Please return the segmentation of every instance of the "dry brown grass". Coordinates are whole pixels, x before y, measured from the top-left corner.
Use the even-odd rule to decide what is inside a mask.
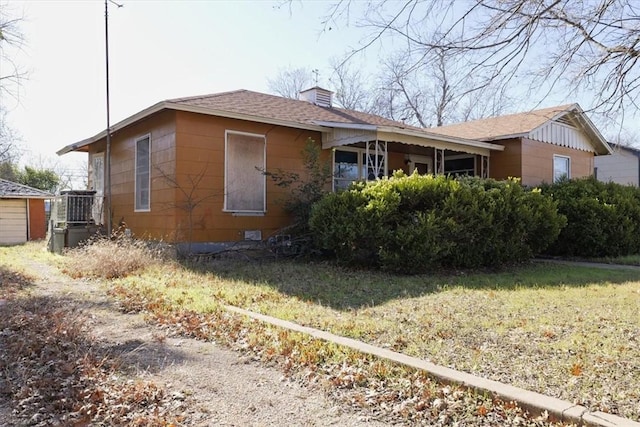
[[[84,245],[67,251],[63,271],[72,277],[89,277],[111,279],[128,276],[148,267],[161,263],[164,259],[163,253],[158,249],[154,249],[145,241],[122,237],[114,240],[102,238],[90,241]]]

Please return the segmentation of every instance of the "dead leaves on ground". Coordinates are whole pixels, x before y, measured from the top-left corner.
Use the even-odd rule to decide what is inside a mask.
[[[82,426],[94,425],[161,426],[183,425],[184,419],[179,414],[183,412],[182,402],[177,402],[165,392],[164,388],[151,382],[132,380],[120,375],[118,368],[119,360],[92,340],[86,328],[82,314],[74,310],[69,301],[48,298],[16,297],[5,301],[0,319],[0,387],[5,397],[11,400],[14,415],[25,424],[35,426],[55,425]]]

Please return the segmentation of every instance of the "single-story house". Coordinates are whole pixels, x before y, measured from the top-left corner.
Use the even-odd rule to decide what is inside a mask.
[[[29,240],[44,239],[46,234],[45,200],[54,197],[50,193],[0,178],[0,245],[22,244]]]
[[[613,153],[609,156],[599,156],[595,158],[596,176],[598,180],[605,182],[613,182],[624,185],[631,185],[638,186],[640,183],[640,149],[622,145],[610,143]]]
[[[603,137],[578,104],[560,106],[449,125],[428,130],[434,133],[446,136],[472,139],[501,145],[505,149],[491,154],[491,169],[490,176],[497,179],[505,179],[509,177],[519,177],[524,185],[535,186],[545,182],[552,182],[563,176],[574,178],[594,175],[595,159],[612,153],[611,148]]]
[[[550,181],[560,164],[555,158],[570,159],[564,172],[571,176],[592,175],[594,155],[607,154],[610,148],[577,105],[542,114],[508,135],[458,133],[453,127],[422,129],[375,115],[332,107],[332,92],[316,87],[302,92],[299,100],[243,90],[162,101],[111,126],[111,210],[114,225],[123,222],[135,235],[175,242],[231,242],[266,239],[288,224],[289,218],[281,206],[287,191],[266,177],[264,171],[282,170],[303,173],[302,148],[310,138],[323,149],[324,158],[333,164],[333,190],[340,190],[357,180],[371,180],[386,176],[395,170],[424,173],[465,174],[501,178],[520,175],[528,183]],[[87,152],[89,157],[89,184],[100,200],[104,190],[106,130],[94,136],[67,146],[58,151],[59,155],[74,151]],[[95,222],[101,223],[103,218],[96,215]]]

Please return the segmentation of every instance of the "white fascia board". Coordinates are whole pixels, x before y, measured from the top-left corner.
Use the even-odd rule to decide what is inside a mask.
[[[601,153],[596,148],[596,155],[607,155],[613,154],[613,150],[606,140],[602,135],[598,129],[589,118],[581,109],[577,103],[576,105],[578,112],[578,117],[579,121],[583,122],[583,126],[585,127],[587,131],[591,132],[606,151],[606,153]]]
[[[155,113],[165,109],[203,114],[208,115],[236,119],[300,129],[322,132],[326,132],[330,131],[326,127],[283,120],[267,118],[264,117],[213,109],[205,107],[186,105],[163,101],[137,113],[111,126],[111,133],[115,132]],[[106,129],[94,136],[66,146],[55,153],[58,155],[62,155],[91,144],[100,140],[106,137]]]
[[[433,140],[446,143],[449,143],[477,148],[481,148],[496,151],[504,151],[505,147],[501,145],[480,141],[446,136],[426,131],[420,131],[405,129],[401,129],[390,127],[378,127],[379,132],[395,133],[401,135],[411,136],[421,138],[428,140]]]
[[[372,131],[376,131],[379,127],[375,125],[367,124],[343,123],[338,122],[320,121],[314,121],[314,123],[325,128],[353,129],[360,130]]]
[[[125,119],[111,126],[109,130],[113,133],[135,122],[153,114],[165,108],[165,102],[160,102]],[[83,147],[91,144],[105,138],[107,133],[105,129],[94,136],[69,145],[68,145],[55,153],[60,156]]]

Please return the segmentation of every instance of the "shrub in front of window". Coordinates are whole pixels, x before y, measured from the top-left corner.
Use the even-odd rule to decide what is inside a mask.
[[[567,225],[562,231],[556,242],[548,248],[547,253],[553,255],[587,257],[613,257],[640,253],[640,190],[635,187],[597,181],[594,177],[561,181],[553,184],[548,184],[541,187],[543,192],[552,196],[557,202],[559,212],[567,217]]]
[[[315,205],[309,222],[318,246],[334,254],[338,262],[350,264],[356,263],[374,265],[386,270],[405,273],[417,273],[440,267],[464,268],[501,265],[526,260],[546,249],[557,237],[564,223],[564,217],[560,216],[552,199],[537,190],[525,190],[516,180],[500,181],[475,178],[454,179],[446,176],[403,175],[397,172],[393,178],[353,185],[348,191],[329,195]]]

